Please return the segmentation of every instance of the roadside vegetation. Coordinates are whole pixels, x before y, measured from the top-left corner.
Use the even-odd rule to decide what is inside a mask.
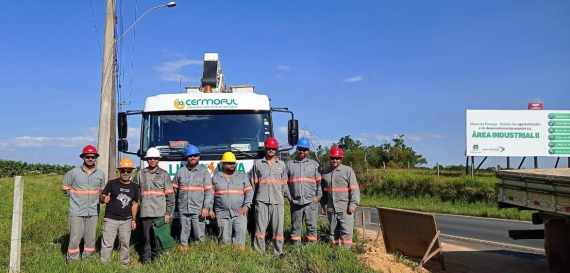
[[[25,176],[22,242],[22,272],[175,272],[182,270],[192,272],[374,272],[358,263],[357,254],[364,252],[363,242],[356,235],[354,248],[348,250],[330,245],[327,241],[328,224],[322,221],[319,222],[319,243],[306,245],[301,248],[295,248],[286,240],[284,249],[287,254],[281,258],[274,256],[269,246],[265,254],[257,254],[249,244],[244,252],[229,246],[219,246],[212,231],[203,245],[191,245],[190,251],[182,252],[175,248],[163,255],[153,264],[143,267],[137,260],[139,256],[136,251],[140,246],[136,231],[132,240],[130,269],[126,270],[121,267],[117,251],[113,251],[110,265],[104,266],[100,265],[97,254],[82,262],[66,264],[65,255],[69,238],[67,220],[68,199],[61,194],[62,175]],[[0,214],[3,218],[0,222],[0,264],[4,271],[8,270],[9,259],[14,178],[1,178],[0,183],[4,188],[0,193]],[[291,228],[289,214],[285,212],[285,235],[288,239]],[[101,235],[102,213],[96,237]],[[100,250],[100,239],[98,239],[96,249]],[[247,242],[251,242],[249,237]]]

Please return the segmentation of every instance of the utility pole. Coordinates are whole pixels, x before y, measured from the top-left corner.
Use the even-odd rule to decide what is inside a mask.
[[[115,39],[114,35],[115,23],[115,0],[106,0],[106,16],[105,25],[102,70],[100,111],[98,135],[98,152],[100,155],[98,162],[98,168],[103,171],[107,178],[115,177],[115,174],[110,172],[109,168],[111,149],[110,140],[115,139],[114,134],[115,130],[113,125],[115,117],[115,89],[114,91],[115,81],[114,73],[115,65]],[[115,166],[114,161],[111,165]],[[109,122],[112,118],[113,122]],[[113,143],[113,147],[117,144]]]

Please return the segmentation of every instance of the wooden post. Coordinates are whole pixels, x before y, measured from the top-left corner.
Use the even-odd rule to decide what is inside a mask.
[[[386,173],[386,168],[385,161],[383,161],[383,168]],[[569,166],[570,164],[570,157],[569,159]]]
[[[437,170],[437,176],[439,179],[440,175],[439,162],[436,162]]]
[[[23,195],[24,187],[23,180],[22,176],[15,176],[13,208],[12,227],[10,253],[9,272],[11,273],[20,272],[21,241],[22,223],[23,201]]]
[[[365,210],[362,210],[362,222],[363,234],[363,238],[366,239],[366,221]]]
[[[471,177],[474,177],[475,175],[475,157],[473,156],[471,156]]]
[[[407,170],[409,174],[410,168],[410,163],[408,160],[407,165]]]

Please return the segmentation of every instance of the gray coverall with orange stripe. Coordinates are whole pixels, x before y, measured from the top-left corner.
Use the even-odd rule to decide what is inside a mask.
[[[356,208],[360,201],[360,193],[359,188],[354,171],[349,167],[341,164],[335,169],[327,168],[322,175],[322,182],[325,193],[321,201],[322,206],[327,206],[327,216],[330,223],[330,238],[333,244],[338,244],[349,248],[352,244],[354,217],[354,213],[348,215],[348,206]]]
[[[291,202],[291,222],[292,226],[291,239],[295,245],[301,245],[301,240],[302,222],[304,216],[306,221],[307,231],[307,241],[317,241],[317,222],[319,207],[319,202],[322,197],[320,166],[316,161],[307,158],[303,161],[293,160],[287,161],[288,184],[290,195],[286,196]],[[316,197],[317,202],[314,201]]]
[[[247,214],[239,216],[237,213],[243,206],[249,210],[251,207],[253,196],[253,189],[246,174],[235,171],[229,182],[224,173],[220,172],[214,174],[212,181],[214,188],[214,210],[218,227],[219,243],[231,243],[238,246],[245,246],[245,242],[247,231]]]
[[[152,224],[156,219],[164,217],[166,215],[171,215],[174,209],[175,203],[175,197],[171,179],[169,173],[165,170],[158,168],[155,172],[151,172],[148,168],[144,168],[137,173],[133,179],[134,183],[139,185],[141,192],[141,200],[139,209],[140,215],[140,220],[143,231],[144,242],[142,258],[144,264],[152,262],[152,254],[156,249],[155,241],[152,235]]]
[[[255,188],[255,216],[256,222],[254,248],[260,252],[265,252],[265,239],[267,226],[271,223],[272,225],[274,245],[274,253],[278,255],[282,253],[284,238],[283,233],[284,211],[284,201],[283,196],[289,196],[289,189],[287,186],[287,170],[284,162],[276,158],[271,167],[267,160],[265,158],[256,160],[250,173],[250,179]]]
[[[178,197],[178,206],[179,214],[182,230],[181,229],[180,241],[182,246],[188,246],[189,237],[192,232],[196,241],[203,243],[205,231],[205,218],[200,216],[201,210],[204,209],[211,210],[213,201],[213,189],[211,175],[207,169],[198,165],[195,169],[191,169],[187,166],[179,169],[173,179],[173,186],[176,190]]]
[[[98,220],[99,210],[99,194],[105,185],[105,177],[103,172],[96,168],[90,175],[85,171],[83,165],[74,168],[67,173],[63,181],[62,189],[64,194],[69,197],[70,201],[69,212],[69,227],[70,237],[68,249],[66,257],[67,261],[78,261],[80,250],[79,246],[82,238],[84,239],[84,245],[82,257],[84,259],[92,254],[95,250],[95,234]]]

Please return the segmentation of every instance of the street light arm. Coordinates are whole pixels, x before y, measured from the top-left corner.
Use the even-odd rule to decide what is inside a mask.
[[[115,43],[118,43],[134,26],[147,14],[152,10],[164,7],[172,7],[176,5],[174,2],[170,2],[170,3],[163,5],[158,6],[151,8],[144,13],[127,29],[119,38],[115,40]]]

